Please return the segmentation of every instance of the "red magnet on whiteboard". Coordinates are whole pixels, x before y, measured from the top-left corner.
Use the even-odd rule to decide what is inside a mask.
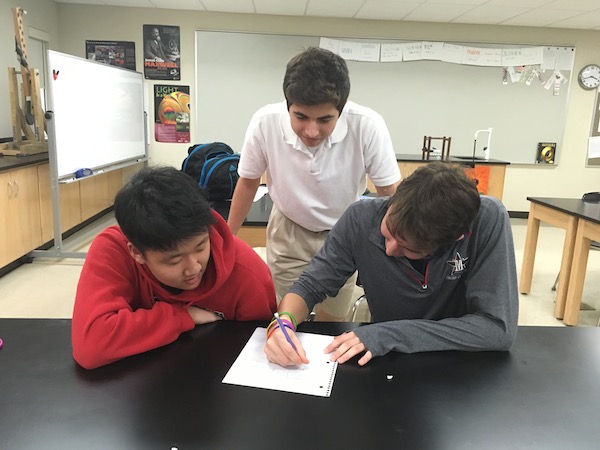
[[[59,74],[59,71],[57,70],[53,70],[53,79],[56,80]]]

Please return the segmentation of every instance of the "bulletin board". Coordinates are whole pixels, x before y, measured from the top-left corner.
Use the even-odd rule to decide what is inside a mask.
[[[452,136],[451,156],[471,156],[474,149],[475,131],[493,127],[490,151],[490,158],[518,164],[535,164],[538,142],[556,142],[558,162],[565,123],[569,84],[572,70],[562,70],[566,82],[560,87],[559,96],[540,85],[527,85],[523,83],[503,83],[502,68],[456,64],[441,61],[422,60],[397,62],[377,62],[347,61],[351,79],[350,99],[375,110],[385,118],[397,154],[420,154],[424,136]],[[239,152],[251,115],[263,105],[283,100],[282,83],[286,65],[290,58],[310,46],[319,46],[320,37],[211,31],[196,31],[196,94],[198,109],[195,115],[198,142],[225,141]],[[355,39],[383,43],[406,41]],[[477,155],[483,156],[478,142]]]

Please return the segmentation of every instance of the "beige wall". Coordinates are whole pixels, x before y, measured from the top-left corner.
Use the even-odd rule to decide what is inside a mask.
[[[586,63],[600,63],[600,31],[590,31],[517,27],[481,26],[384,21],[362,21],[347,19],[304,18],[193,12],[189,11],[57,4],[57,26],[48,26],[55,47],[60,51],[83,57],[85,40],[130,40],[136,43],[137,70],[142,71],[143,59],[142,25],[152,23],[181,26],[182,80],[173,84],[191,85],[192,107],[195,103],[195,29],[216,30],[247,31],[339,37],[364,37],[446,41],[451,42],[544,44],[576,46],[575,75]],[[600,189],[600,168],[586,168],[587,144],[596,94],[579,88],[576,79],[572,77],[566,125],[562,146],[558,151],[558,166],[548,167],[529,165],[509,166],[507,170],[504,202],[510,211],[527,211],[529,207],[526,196],[580,197],[583,192]],[[186,153],[187,145],[155,143],[152,136],[149,151],[153,163],[164,163],[179,166]],[[203,137],[197,133],[192,119],[192,142],[203,142]],[[149,82],[147,90],[149,100],[151,86],[155,82]],[[50,10],[49,18],[52,23],[55,14]],[[48,13],[47,7],[36,16]],[[7,0],[0,0],[0,5],[4,5]]]

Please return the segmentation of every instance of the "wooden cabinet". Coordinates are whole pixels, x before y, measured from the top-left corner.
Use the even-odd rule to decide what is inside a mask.
[[[81,218],[83,222],[112,205],[112,201],[109,197],[109,193],[108,174],[102,174],[82,179],[76,184],[80,184],[80,198]]]
[[[59,187],[61,231],[63,233],[71,229],[113,205],[116,193],[123,185],[123,169],[119,169],[70,183],[59,183]],[[42,239],[43,243],[50,241],[54,237],[51,184],[50,179],[49,164],[38,165],[38,173],[41,209]]]
[[[111,206],[114,204],[114,200],[117,193],[120,190],[124,183],[124,176],[122,168],[121,170],[117,170],[111,171],[107,173],[108,191],[108,199]]]
[[[474,164],[476,170],[482,169],[486,171],[487,181],[487,190],[486,195],[494,197],[501,201],[503,197],[504,183],[506,167],[507,164],[494,164],[486,162],[478,163]],[[404,179],[411,175],[416,169],[427,163],[428,162],[413,162],[399,161],[398,163],[402,178]],[[465,163],[465,161],[454,161],[451,157],[451,161],[455,163]]]
[[[503,196],[504,184],[506,167],[507,163],[499,164],[492,164],[486,162],[482,163],[475,163],[475,168],[485,168],[487,171],[487,195],[495,197],[501,201]],[[432,161],[411,161],[404,160],[396,162],[399,167],[402,179],[406,179],[408,177],[418,168]],[[367,176],[367,189],[375,194],[376,190],[371,180]],[[464,159],[463,161],[458,161],[458,163],[465,163]],[[451,161],[457,163],[457,161],[453,161],[451,157]]]
[[[31,166],[0,173],[0,208],[2,215],[0,222],[0,267],[5,265],[21,257],[41,245],[41,221],[37,167]]]
[[[247,243],[252,247],[266,247],[266,225],[262,226],[242,226],[237,233],[237,237],[238,237]]]
[[[0,267],[3,267],[53,239],[54,233],[52,193],[49,165],[42,160],[41,163],[0,172]],[[61,232],[64,233],[112,206],[117,192],[129,178],[133,174],[143,167],[142,163],[92,176],[72,183],[59,183],[59,188]]]
[[[116,194],[124,184],[125,173],[129,174],[131,172],[126,169],[117,169],[98,175],[83,179],[76,184],[80,184],[80,199],[81,219],[83,222],[113,205]],[[135,164],[133,171],[139,170],[141,166]]]

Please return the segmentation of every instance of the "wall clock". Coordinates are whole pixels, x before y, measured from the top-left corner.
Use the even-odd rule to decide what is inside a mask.
[[[589,64],[582,68],[578,75],[578,79],[580,86],[584,89],[589,90],[597,88],[600,84],[600,66],[596,64]]]

